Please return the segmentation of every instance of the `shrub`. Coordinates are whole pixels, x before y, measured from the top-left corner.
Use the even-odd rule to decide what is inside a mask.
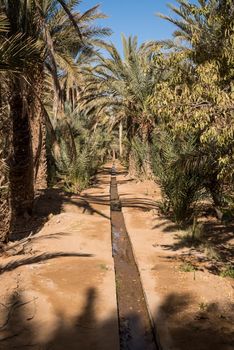
[[[175,221],[180,224],[190,220],[192,216],[192,205],[201,197],[203,188],[201,180],[196,172],[187,171],[185,167],[180,165],[179,160],[183,157],[185,153],[191,153],[193,150],[193,141],[173,139],[168,132],[164,131],[154,137],[152,156],[152,165],[156,180],[159,184],[162,190],[163,200],[168,208],[168,202],[172,210]]]
[[[109,148],[105,146],[110,141],[106,131],[100,128],[96,128],[96,131],[92,130],[87,120],[85,120],[82,116],[75,114],[69,114],[67,122],[60,121],[55,128],[55,132],[57,137],[59,148],[59,152],[54,152],[53,155],[54,161],[51,162],[54,170],[56,179],[61,183],[66,191],[75,192],[80,192],[89,186],[92,178],[98,170],[98,168],[105,160],[106,153]]]
[[[139,137],[135,136],[131,142],[131,155],[134,159],[136,174],[137,176],[147,175],[147,164],[149,152],[149,147],[148,143],[144,143]]]

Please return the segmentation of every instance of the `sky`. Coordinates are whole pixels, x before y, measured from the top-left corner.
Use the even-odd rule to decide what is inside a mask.
[[[171,10],[165,5],[169,2],[176,5],[176,0],[171,0],[167,1],[163,0],[83,0],[78,9],[82,12],[99,3],[103,12],[110,17],[106,19],[97,21],[97,24],[110,27],[112,29],[113,33],[111,40],[121,53],[121,32],[128,36],[129,35],[137,35],[138,37],[139,43],[150,40],[155,40],[168,39],[171,35],[175,28],[171,23],[160,18],[155,15],[158,11],[164,14],[171,14]]]

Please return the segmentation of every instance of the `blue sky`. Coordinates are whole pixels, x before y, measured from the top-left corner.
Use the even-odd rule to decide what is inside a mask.
[[[128,35],[137,35],[140,43],[144,41],[166,39],[170,37],[174,29],[174,26],[168,22],[154,15],[158,12],[166,14],[171,14],[170,9],[165,5],[169,2],[176,5],[176,0],[163,1],[165,0],[90,0],[83,0],[78,9],[82,12],[99,3],[103,12],[109,16],[106,20],[98,20],[98,24],[110,27],[114,32],[111,38],[111,40],[121,52],[121,33]]]

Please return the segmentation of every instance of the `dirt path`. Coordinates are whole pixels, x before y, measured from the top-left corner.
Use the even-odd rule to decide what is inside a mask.
[[[1,285],[0,289],[1,301],[1,316],[0,349],[30,348],[35,349],[48,349],[115,350],[119,349],[117,309],[115,291],[115,280],[111,244],[111,230],[109,218],[110,213],[108,204],[109,192],[109,176],[104,173],[98,176],[98,182],[97,187],[85,191],[81,197],[75,196],[63,196],[60,214],[52,215],[42,230],[35,235],[40,239],[31,244],[32,255],[13,257],[1,259]],[[49,191],[40,202],[40,211],[48,212],[52,211],[58,200],[57,192]],[[88,257],[76,256],[78,254],[92,254]],[[53,259],[57,254],[62,256]],[[14,305],[13,309],[9,309],[10,305]],[[22,305],[23,301],[29,303]]]
[[[112,255],[109,194],[110,186],[109,168],[98,175],[96,186],[83,192],[81,196],[66,195],[54,190],[48,191],[37,200],[37,216],[48,215],[48,220],[42,229],[35,234],[36,240],[31,242],[27,252],[23,255],[0,258],[0,303],[0,350],[17,349],[60,350],[64,349],[97,350],[119,350],[118,320],[114,266]],[[153,182],[137,183],[123,173],[117,177],[119,194],[127,230],[131,240],[136,261],[139,269],[148,306],[158,334],[163,350],[232,350],[234,341],[233,312],[233,281],[213,274],[204,269],[193,272],[181,272],[181,257],[189,253],[189,249],[176,246],[178,230],[170,221],[160,218],[156,213],[155,199],[161,197],[158,189]]]

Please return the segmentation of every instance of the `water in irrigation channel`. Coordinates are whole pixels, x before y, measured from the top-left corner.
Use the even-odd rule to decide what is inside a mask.
[[[111,217],[112,239],[112,248],[115,267],[116,287],[119,320],[120,348],[122,350],[160,350],[160,348],[157,344],[155,333],[153,329],[146,302],[137,265],[134,256],[130,240],[126,228],[123,214],[121,208],[121,203],[119,199],[116,175],[116,171],[114,167],[112,167],[111,176],[110,194],[111,204]]]

